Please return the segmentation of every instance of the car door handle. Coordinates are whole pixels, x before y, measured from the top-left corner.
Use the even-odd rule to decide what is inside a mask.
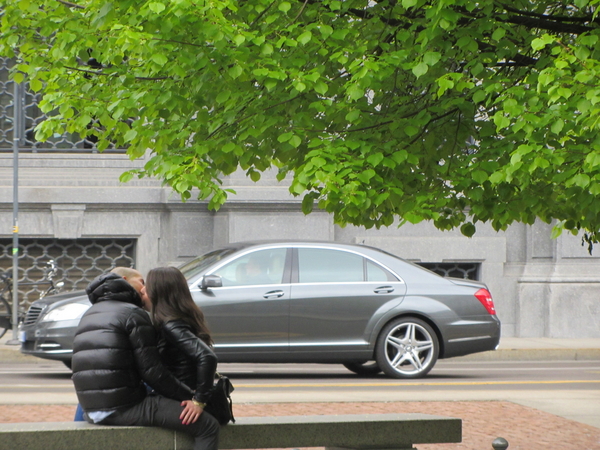
[[[283,296],[284,296],[284,292],[280,290],[275,290],[277,291],[270,291],[264,294],[263,297],[263,298],[267,299],[272,298],[279,298]]]
[[[394,288],[391,286],[382,286],[375,289],[374,288],[374,292],[379,294],[382,293],[390,293],[394,291]]]

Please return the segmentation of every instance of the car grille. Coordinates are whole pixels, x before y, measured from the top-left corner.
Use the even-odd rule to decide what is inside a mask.
[[[24,325],[29,325],[35,323],[38,319],[44,308],[36,306],[31,306],[28,311],[25,318],[24,323]]]

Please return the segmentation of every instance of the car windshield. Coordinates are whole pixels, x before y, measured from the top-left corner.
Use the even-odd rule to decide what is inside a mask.
[[[189,280],[204,272],[208,267],[238,250],[234,248],[225,248],[212,251],[190,261],[179,268],[187,280]]]

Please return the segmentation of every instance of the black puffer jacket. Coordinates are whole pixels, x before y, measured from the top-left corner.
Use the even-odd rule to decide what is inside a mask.
[[[148,315],[141,307],[142,303],[139,294],[126,280],[115,274],[110,273],[99,276],[85,289],[93,306],[83,315],[75,335],[72,362],[73,380],[79,401],[85,411],[109,411],[132,406],[142,401],[148,393],[143,381],[153,388],[160,394],[176,400],[188,400],[192,398],[192,391],[173,376],[161,363],[157,347],[157,335]]]
[[[195,391],[194,397],[197,401],[206,403],[212,392],[217,364],[217,358],[211,348],[195,335],[191,326],[182,320],[174,320],[162,324],[160,328],[159,351],[163,362],[172,373],[189,387]]]

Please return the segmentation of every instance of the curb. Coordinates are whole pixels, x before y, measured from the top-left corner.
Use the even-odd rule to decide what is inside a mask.
[[[493,351],[479,353],[460,357],[450,358],[447,360],[457,362],[466,361],[494,362],[497,361],[569,361],[600,360],[600,348],[522,348],[518,349],[500,349]],[[0,346],[0,363],[9,364],[38,364],[51,362],[49,360],[21,354],[18,346],[9,346],[5,344]]]
[[[500,349],[493,351],[485,352],[449,359],[456,361],[558,361],[600,360],[600,348],[526,348],[524,349]]]

